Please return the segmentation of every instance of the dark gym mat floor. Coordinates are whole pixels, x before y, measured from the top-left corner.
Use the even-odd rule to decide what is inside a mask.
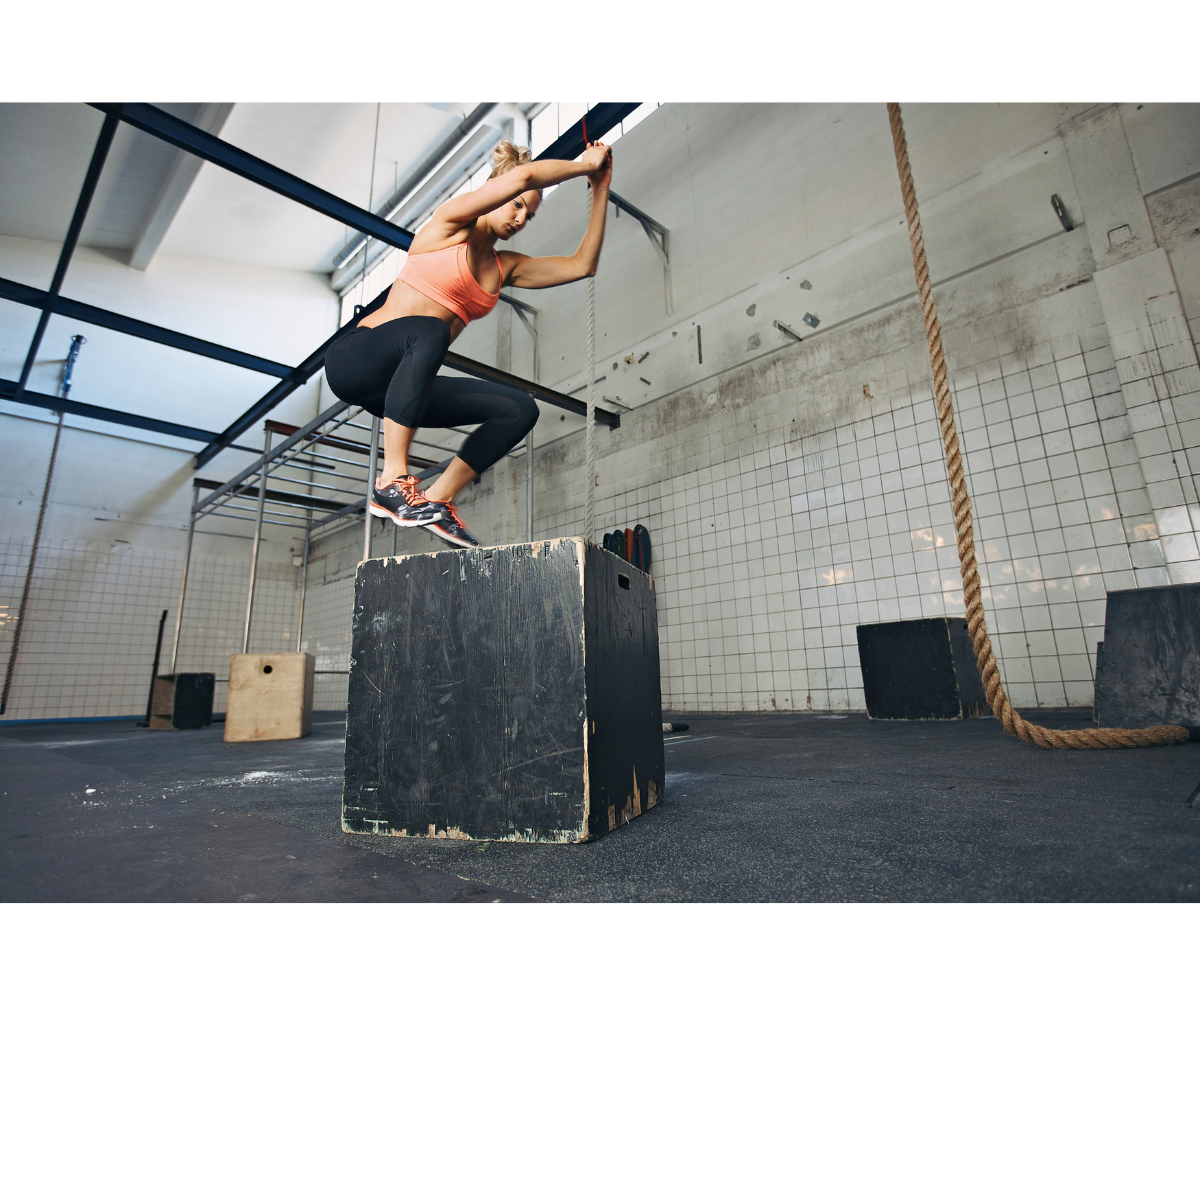
[[[299,741],[225,744],[221,725],[190,732],[149,732],[127,723],[0,727],[0,901],[374,901],[378,902],[653,901],[1183,901],[1200,899],[1200,802],[1188,804],[1200,781],[1200,744],[1134,751],[1046,752],[1009,738],[994,719],[939,723],[872,722],[860,715],[673,715],[691,729],[666,739],[667,783],[665,803],[595,843],[574,846],[415,840],[342,834],[338,821],[345,718],[318,713],[311,737]],[[1040,711],[1042,723],[1079,728],[1082,714]]]

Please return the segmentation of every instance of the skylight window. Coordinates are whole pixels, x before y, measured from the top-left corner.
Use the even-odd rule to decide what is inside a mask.
[[[532,153],[535,158],[545,151],[565,132],[580,120],[596,102],[552,102],[532,121]],[[642,120],[661,105],[656,102],[644,102],[602,138],[609,146],[616,142],[624,133],[628,132]]]

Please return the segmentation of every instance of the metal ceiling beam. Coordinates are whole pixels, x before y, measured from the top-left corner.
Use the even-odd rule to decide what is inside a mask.
[[[401,205],[386,212],[386,206],[378,211],[403,224],[419,224],[450,188],[437,180],[460,154],[461,149],[429,180]],[[334,260],[334,271],[330,277],[330,287],[340,294],[350,280],[358,280],[384,257],[386,246],[374,251],[366,262],[351,266],[366,240],[357,237]],[[641,100],[602,101],[587,114],[589,139],[600,138],[642,104]],[[583,153],[583,121],[579,120],[548,149],[542,152],[537,158],[574,158]],[[675,312],[667,277],[667,314]],[[514,304],[514,300],[502,292],[499,297],[507,304]],[[655,235],[643,224],[653,245]],[[509,108],[504,104],[494,104],[493,108]],[[664,253],[661,247],[655,244],[661,258]],[[455,186],[460,174],[449,186]],[[610,191],[614,205],[618,201]],[[662,230],[655,221],[654,228]]]
[[[287,378],[294,370],[290,366],[151,324],[34,288],[0,277],[0,298],[78,320],[97,327],[104,328],[279,378]]]
[[[640,106],[641,102],[623,103],[599,103],[587,112],[585,120],[590,141],[596,141],[616,126],[628,115]],[[583,136],[584,121],[580,120],[564,133],[549,147],[537,156],[537,160],[552,159],[573,160],[583,153],[586,147]]]
[[[5,399],[31,406],[169,435],[183,439],[205,443],[214,441],[219,435],[214,432],[203,430],[78,402],[23,389],[19,396],[17,381],[0,379],[0,399]]]
[[[198,454],[196,460],[197,469],[203,466],[255,424],[289,395],[300,387],[323,366],[326,350],[341,333],[340,329],[305,360],[225,429],[215,440]]]
[[[314,210],[371,237],[405,250],[412,242],[412,234],[332,194],[150,104],[139,103],[117,104],[93,103],[91,106],[136,128]]]
[[[526,392],[555,406],[583,416],[587,415],[587,407],[585,403],[494,367],[464,358],[449,351],[444,358],[444,366],[479,378],[496,382]],[[597,407],[594,412],[596,421],[614,430],[620,426],[620,414]]]
[[[341,334],[339,330],[283,380],[240,416],[196,456],[196,468],[201,468],[229,444],[255,424],[322,367],[327,347]],[[586,404],[535,383],[449,352],[444,360],[446,366],[476,377],[496,381],[524,391],[553,405],[581,415],[586,415]],[[611,428],[618,428],[620,421],[619,414],[596,407],[596,421]],[[365,307],[362,314],[373,312],[383,305],[391,289],[386,289]]]
[[[485,121],[465,140],[427,180],[423,182],[398,210],[389,215],[389,219],[405,228],[417,226],[477,168],[501,137],[501,131]],[[365,256],[356,255],[340,268],[335,268],[330,277],[330,286],[340,294],[351,279],[361,279],[364,269],[369,272],[385,255],[394,252],[386,243],[371,244]]]
[[[391,196],[376,210],[376,214],[387,221],[397,213],[410,196],[475,130],[498,105],[494,102],[487,102],[477,106],[395,190]],[[360,234],[349,242],[334,258],[333,267],[336,271],[349,263],[361,250],[366,243],[366,237]]]
[[[623,118],[640,106],[640,102],[598,104],[586,114],[589,139],[595,141],[618,125]],[[425,194],[414,201],[417,191],[414,187],[412,196],[404,198],[404,208],[398,204],[388,212],[389,218],[396,217],[403,223],[419,224],[426,214],[442,200],[445,193],[428,187],[426,182],[421,189]],[[583,120],[574,125],[546,150],[536,156],[536,160],[556,158],[572,160],[584,151]],[[344,251],[335,258],[331,286],[339,292],[350,279],[358,278],[363,269],[362,265],[353,270],[346,269],[364,243],[362,237],[351,242]],[[382,256],[384,252],[378,251],[365,266],[368,271]],[[502,294],[501,300],[511,304],[510,298]],[[459,182],[455,177],[452,186]]]
[[[82,230],[85,219],[118,125],[117,119],[109,113],[102,125],[58,262],[48,294],[52,298],[58,295]],[[20,402],[51,314],[50,308],[44,305],[12,398]]]
[[[129,255],[129,266],[139,270],[146,270],[159,248],[203,165],[194,155],[183,152],[176,155]],[[190,122],[198,128],[214,135],[219,135],[234,107],[234,103],[205,103],[197,106],[198,110]]]
[[[202,158],[388,244],[407,250],[414,235],[313,185],[148,104],[92,104],[102,112]],[[196,455],[196,467],[201,468],[322,368],[326,348],[340,334],[339,330]],[[446,364],[465,373],[517,387],[558,407],[583,415],[587,406],[540,385],[456,355],[447,355]],[[639,103],[600,103],[587,113],[591,141],[601,137],[637,107]],[[582,119],[537,158],[555,157],[573,159],[584,151]],[[595,419],[611,428],[619,427],[620,414],[597,408]],[[385,291],[365,308],[370,312],[381,306],[389,292]]]
[[[306,439],[309,447],[320,444],[328,446],[369,457],[371,449],[369,444],[335,436],[325,436],[310,433]],[[298,432],[300,427],[287,423],[271,420],[267,420],[264,424],[265,429],[288,436]],[[435,466],[433,461],[409,453],[407,462],[423,468]],[[314,458],[320,453],[313,451]],[[346,463],[350,460],[339,460]],[[420,443],[426,446],[430,443]]]
[[[263,492],[265,500],[293,507],[316,509],[329,512],[340,512],[345,506],[344,502],[271,488],[267,487]],[[257,498],[259,494],[258,483],[234,488],[228,493],[233,496],[243,496]],[[220,481],[213,481],[196,478],[192,481],[195,487],[214,490],[224,486]]]

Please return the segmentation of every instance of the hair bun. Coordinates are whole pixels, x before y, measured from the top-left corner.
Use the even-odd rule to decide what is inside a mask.
[[[492,154],[494,166],[489,178],[494,178],[507,172],[532,160],[531,150],[527,147],[519,147],[507,140],[501,140],[494,149]]]

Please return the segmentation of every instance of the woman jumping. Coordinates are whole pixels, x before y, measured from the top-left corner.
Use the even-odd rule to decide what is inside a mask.
[[[611,171],[611,149],[599,141],[588,146],[580,162],[530,160],[530,151],[503,140],[493,153],[494,169],[484,186],[443,203],[413,240],[406,262],[380,310],[362,318],[325,353],[326,380],[337,397],[384,419],[384,463],[372,492],[368,511],[403,526],[421,526],[456,546],[477,546],[452,503],[456,493],[519,443],[534,426],[540,412],[529,393],[491,382],[437,377],[447,349],[469,322],[492,311],[503,285],[545,289],[595,275],[602,244]],[[542,188],[587,175],[594,192],[588,228],[574,255],[533,258],[509,251],[496,253],[495,242],[508,240],[531,220],[541,202]],[[408,450],[417,428],[440,428],[479,423],[436,482],[424,493],[408,466]]]

